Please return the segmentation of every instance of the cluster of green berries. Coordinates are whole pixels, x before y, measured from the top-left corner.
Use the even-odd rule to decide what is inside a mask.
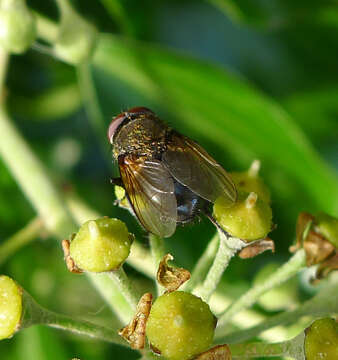
[[[221,197],[216,200],[213,210],[213,214],[219,225],[230,235],[248,242],[265,238],[272,228],[272,211],[270,205],[270,194],[269,190],[258,173],[259,167],[259,162],[255,161],[249,170],[244,172],[236,172],[230,173],[238,191],[238,199],[234,204],[229,202],[226,198]]]

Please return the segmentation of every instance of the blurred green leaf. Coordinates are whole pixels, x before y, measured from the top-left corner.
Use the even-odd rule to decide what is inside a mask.
[[[337,101],[338,95],[338,88],[334,87],[326,88],[325,88],[293,93],[292,95],[283,100],[283,104],[291,115],[293,116],[304,131],[313,141],[323,138],[327,141],[332,137],[334,141],[338,140],[337,125],[338,127],[338,105]]]
[[[18,334],[17,345],[17,349],[18,359],[28,359],[26,358],[37,360],[66,360],[71,359],[67,352],[60,340],[53,333],[56,331],[45,327],[39,326],[35,326],[30,328],[26,329]]]
[[[338,210],[338,195],[337,176],[323,161],[313,148],[301,130],[280,106],[252,86],[244,79],[220,67],[210,64],[157,47],[112,36],[104,35],[101,40],[92,65],[93,73],[105,79],[105,84],[119,80],[138,91],[149,102],[165,108],[180,120],[176,124],[177,129],[196,138],[203,137],[214,143],[234,161],[243,166],[255,158],[261,159],[271,172],[277,174],[281,172],[288,181],[299,185],[298,191],[306,193],[314,209],[320,209],[333,213]],[[107,95],[108,88],[101,90]],[[114,100],[114,92],[110,96]]]

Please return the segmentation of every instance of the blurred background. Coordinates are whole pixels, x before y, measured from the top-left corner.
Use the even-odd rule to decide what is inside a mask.
[[[338,151],[338,1],[293,0],[157,0],[119,0],[79,1],[71,2],[80,14],[97,27],[101,34],[91,65],[75,67],[33,48],[21,56],[11,56],[7,84],[9,112],[20,131],[45,165],[54,181],[64,191],[75,195],[101,214],[122,219],[141,241],[146,242],[145,234],[128,212],[113,206],[114,192],[109,180],[116,172],[111,159],[111,150],[105,134],[111,118],[120,112],[134,106],[148,106],[174,128],[197,141],[229,171],[246,170],[254,159],[261,159],[262,176],[271,189],[274,220],[278,228],[270,235],[276,241],[276,254],[265,253],[251,260],[235,259],[225,274],[221,286],[228,296],[236,297],[249,287],[255,273],[271,261],[281,263],[288,258],[288,247],[293,242],[297,215],[301,211],[316,212],[322,210],[338,216],[338,185],[337,181]],[[0,263],[0,272],[11,276],[26,288],[42,305],[57,311],[109,323],[110,312],[84,277],[69,274],[66,270],[59,244],[46,235],[42,235]],[[134,359],[135,354],[124,349],[44,328],[34,327],[0,343],[0,359],[22,359],[49,360],[78,358],[82,360],[99,359]],[[0,244],[35,217],[35,213],[0,158]],[[216,229],[204,218],[194,224],[178,229],[173,237],[166,241],[167,248],[175,257],[177,264],[191,269]],[[293,302],[272,309],[262,303],[254,308],[264,314],[273,314],[309,297],[315,290],[304,285],[299,278]],[[58,8],[52,0],[27,0],[31,8],[54,21],[58,20]],[[126,269],[142,288],[150,285],[149,281],[131,268]]]

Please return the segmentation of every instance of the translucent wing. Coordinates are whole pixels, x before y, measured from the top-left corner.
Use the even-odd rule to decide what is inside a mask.
[[[188,138],[178,134],[174,133],[166,151],[163,153],[162,160],[174,178],[179,182],[186,186],[195,193],[205,199],[214,202],[220,196],[226,196],[230,201],[235,202],[237,197],[237,192],[234,184],[229,176],[222,166],[215,161],[203,148],[193,141]]]
[[[176,198],[174,192],[174,185],[172,177],[166,168],[159,160],[148,160],[142,157],[134,157],[130,155],[119,158],[119,165],[121,176],[126,192],[128,198],[138,219],[145,229],[150,232],[161,237],[168,237],[172,235],[176,229],[177,211],[177,207]]]

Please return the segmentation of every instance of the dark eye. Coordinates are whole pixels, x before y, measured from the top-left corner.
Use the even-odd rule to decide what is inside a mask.
[[[126,113],[122,113],[118,115],[111,121],[111,122],[108,128],[107,134],[108,140],[112,145],[113,142],[113,137],[116,131],[116,130],[119,126],[125,119],[126,117]]]

